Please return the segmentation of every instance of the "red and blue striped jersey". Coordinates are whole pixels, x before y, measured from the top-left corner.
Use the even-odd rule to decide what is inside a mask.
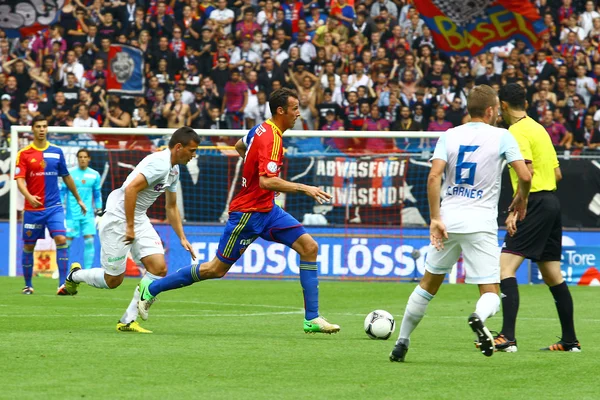
[[[63,177],[69,174],[64,155],[61,149],[54,145],[47,143],[46,148],[38,148],[32,144],[19,151],[17,157],[16,162],[15,179],[20,178],[24,178],[29,192],[34,196],[39,196],[42,206],[34,209],[26,199],[25,203],[25,211],[38,211],[62,205],[58,181],[59,176]]]
[[[242,178],[242,187],[231,203],[229,212],[268,212],[274,207],[275,192],[261,188],[259,184],[260,176],[274,177],[279,175],[283,159],[282,132],[270,119],[250,129],[252,130],[242,139],[246,145],[246,150]]]

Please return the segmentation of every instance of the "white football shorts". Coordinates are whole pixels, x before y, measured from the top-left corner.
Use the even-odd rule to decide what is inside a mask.
[[[160,238],[149,220],[139,223],[136,220],[135,229],[135,239],[133,244],[124,244],[126,225],[125,220],[108,213],[101,218],[99,225],[99,236],[101,244],[101,264],[107,275],[116,276],[123,274],[126,270],[127,257],[130,250],[131,251],[133,259],[137,261],[142,259],[147,256],[155,254],[164,254],[164,249]]]
[[[500,253],[500,249],[498,242],[497,234],[488,232],[478,232],[474,233],[448,233],[448,239],[444,241],[444,250],[438,251],[431,245],[428,251],[425,263],[425,269],[433,274],[445,274],[450,273],[454,265],[458,260],[462,251],[463,257],[463,263],[466,273],[465,282],[471,284],[494,284],[500,282],[500,267],[499,263]]]

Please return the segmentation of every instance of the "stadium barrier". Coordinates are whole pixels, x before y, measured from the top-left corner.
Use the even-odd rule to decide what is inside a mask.
[[[372,237],[386,237],[396,241],[394,251],[404,241],[403,225],[425,226],[427,217],[425,201],[418,207],[405,207],[406,201],[416,203],[407,179],[425,183],[429,165],[427,161],[432,148],[418,149],[417,143],[424,139],[434,140],[440,135],[434,132],[304,131],[287,131],[284,137],[284,145],[288,149],[282,177],[292,181],[322,186],[334,195],[334,203],[320,207],[311,199],[301,195],[287,196],[281,194],[275,201],[307,225],[338,225],[345,247],[358,237],[350,229],[358,226],[370,228]],[[198,151],[199,157],[182,169],[179,206],[187,223],[224,223],[229,203],[240,186],[242,161],[230,145],[247,132],[240,130],[196,130],[203,139]],[[113,189],[120,186],[128,174],[145,155],[166,145],[174,129],[77,128],[49,127],[49,140],[62,148],[70,166],[75,165],[75,152],[83,146],[92,151],[92,167],[97,169],[103,177],[103,199]],[[20,226],[17,222],[18,192],[13,179],[18,143],[15,139],[11,144],[11,180],[9,222],[9,275],[15,276],[19,262],[17,255],[20,251]],[[379,138],[391,143],[393,148],[377,151],[348,149],[342,152],[333,150],[330,146],[306,154],[301,151],[315,139],[322,143],[322,138],[334,140]],[[149,211],[149,215],[155,222],[165,220],[164,199],[160,199]],[[28,126],[12,126],[10,135],[16,138],[21,133],[31,132]],[[420,176],[408,176],[414,165],[416,171]],[[165,246],[170,249],[170,237],[165,237]],[[388,233],[380,233],[384,226]],[[179,265],[189,260],[180,260]]]

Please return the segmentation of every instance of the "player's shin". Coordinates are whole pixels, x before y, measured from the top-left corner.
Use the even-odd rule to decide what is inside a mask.
[[[138,303],[140,299],[140,295],[139,286],[135,286],[133,297],[128,307],[123,315],[119,321],[124,324],[130,323],[136,320],[138,315]]]
[[[95,252],[95,244],[94,237],[89,237],[84,239],[84,259],[83,268],[87,270],[91,268],[93,264]]]
[[[105,280],[104,273],[105,275],[104,269],[100,268],[93,268],[88,270],[80,270],[72,274],[72,280],[77,283],[85,283],[93,287],[104,289],[108,289],[109,287]]]
[[[67,241],[63,244],[56,246],[56,251],[57,263],[59,274],[59,286],[63,285],[67,276],[68,272],[69,260],[69,254],[68,256],[69,251]]]
[[[22,262],[23,274],[25,281],[25,287],[33,287],[32,283],[33,269],[33,259],[34,253],[32,249],[32,251],[28,251],[24,249],[22,256]]]
[[[500,305],[500,298],[496,293],[488,292],[481,295],[481,296],[476,305],[475,313],[478,315],[482,323],[484,323],[490,317],[494,315],[499,311]]]
[[[196,282],[200,281],[200,264],[193,264],[193,265],[181,268],[173,274],[159,280],[157,280],[148,285],[148,291],[151,296],[156,296],[160,293],[166,291],[188,286]]]
[[[411,334],[420,322],[424,316],[429,302],[435,297],[419,286],[417,286],[413,291],[408,300],[400,329],[399,340],[405,340],[409,339]]]
[[[305,320],[310,321],[319,316],[319,295],[317,267],[317,262],[312,262],[301,260],[300,267],[300,280],[303,292],[305,307]]]
[[[566,281],[564,281],[560,284],[549,288],[554,298],[561,325],[562,331],[561,339],[565,342],[570,343],[577,341],[574,325],[574,312],[573,301],[568,287]]]
[[[517,279],[514,277],[509,277],[501,280],[500,285],[502,296],[503,325],[501,332],[506,337],[511,340],[515,339],[515,329],[520,300]]]

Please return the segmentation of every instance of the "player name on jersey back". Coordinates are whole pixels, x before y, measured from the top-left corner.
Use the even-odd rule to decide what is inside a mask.
[[[501,179],[504,159],[509,163],[518,160],[522,160],[517,143],[508,130],[491,126],[483,123],[469,123],[449,130],[440,136],[432,159],[446,160],[445,177],[441,192],[442,200],[440,212],[448,232],[461,233],[486,232],[497,232],[498,201],[500,193]]]

